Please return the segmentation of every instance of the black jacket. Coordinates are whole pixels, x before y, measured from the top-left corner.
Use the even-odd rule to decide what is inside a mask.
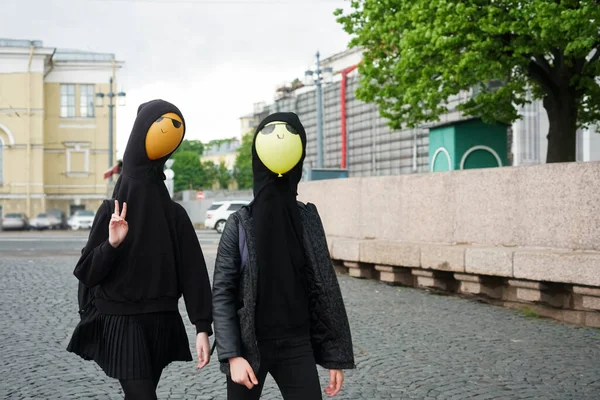
[[[259,370],[260,358],[255,331],[255,316],[258,269],[254,247],[253,223],[249,207],[244,207],[229,217],[219,245],[213,280],[213,317],[216,343],[221,369],[224,373],[229,373],[228,360],[233,357],[245,357],[255,371]],[[314,205],[298,203],[303,226],[305,251],[308,262],[305,271],[309,289],[310,329],[316,363],[327,369],[350,369],[355,367],[350,328],[341,292],[331,261],[322,222]],[[244,229],[246,240],[247,262],[242,267],[239,245],[239,229]]]
[[[181,205],[173,202],[174,220],[177,236],[177,252],[175,260],[166,261],[162,269],[151,271],[144,269],[147,256],[143,254],[127,254],[121,246],[115,249],[108,242],[108,226],[114,207],[112,201],[108,202],[109,210],[105,201],[98,211],[87,243],[73,273],[81,283],[79,290],[79,304],[82,309],[91,297],[83,295],[88,292],[83,286],[94,289],[95,305],[101,314],[127,315],[178,310],[178,300],[183,295],[190,321],[196,326],[197,332],[206,332],[211,335],[212,309],[209,278],[201,248],[195,231],[187,213]]]

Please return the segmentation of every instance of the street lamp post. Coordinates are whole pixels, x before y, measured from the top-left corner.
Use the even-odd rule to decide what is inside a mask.
[[[332,67],[325,67],[321,70],[320,59],[320,53],[316,52],[316,70],[307,70],[305,73],[305,85],[316,85],[317,129],[317,168],[322,169],[324,164],[323,133],[323,103],[322,99],[323,95],[322,85],[324,81],[329,79],[332,73]]]
[[[109,112],[109,168],[113,168],[113,152],[114,122],[114,108],[115,106],[113,98],[116,97],[118,98],[118,106],[125,106],[125,98],[126,94],[124,92],[120,92],[115,94],[113,91],[113,77],[109,79],[110,85],[109,93],[106,94],[102,93],[96,93],[96,107],[103,107],[103,100],[105,96],[109,98],[109,102],[108,106]],[[108,181],[113,182],[113,175],[111,174]]]

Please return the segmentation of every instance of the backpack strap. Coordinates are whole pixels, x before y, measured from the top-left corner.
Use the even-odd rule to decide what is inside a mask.
[[[239,267],[243,268],[246,265],[247,261],[247,257],[246,236],[245,231],[241,223],[238,223],[239,239],[239,250],[241,258],[241,266]]]

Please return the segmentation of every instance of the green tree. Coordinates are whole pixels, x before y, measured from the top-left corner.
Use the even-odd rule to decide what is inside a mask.
[[[236,180],[240,189],[248,189],[253,187],[252,157],[252,148],[254,135],[252,131],[242,136],[242,142],[237,151],[237,153],[233,176]]]
[[[600,119],[600,87],[596,78],[600,75],[600,5],[597,0],[387,0],[352,0],[350,12],[336,11],[338,20],[353,37],[350,45],[364,47],[363,62],[359,67],[361,79],[357,96],[364,101],[376,103],[392,128],[413,127],[425,121],[434,121],[447,111],[447,99],[463,90],[478,88],[478,94],[459,107],[468,115],[480,116],[483,120],[510,123],[518,119],[517,107],[532,101],[527,95],[530,88],[535,99],[542,99],[549,118],[547,162],[576,161],[576,130]],[[495,81],[500,85],[489,85]]]
[[[212,188],[218,177],[218,168],[213,161],[202,161],[203,179],[203,186],[208,188]]]
[[[228,187],[232,177],[224,161],[221,161],[218,167],[217,176],[217,180],[219,183],[220,188],[225,189],[229,188]]]
[[[189,189],[196,190],[200,189],[204,186],[206,175],[197,153],[193,151],[178,151],[173,155],[174,163],[172,167],[174,174],[174,191],[191,190]]]
[[[197,140],[183,140],[181,144],[174,154],[178,154],[177,153],[190,151],[194,152],[199,156],[201,156],[204,152],[204,145],[201,141]]]

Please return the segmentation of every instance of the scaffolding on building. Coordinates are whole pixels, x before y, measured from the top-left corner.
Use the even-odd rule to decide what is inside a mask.
[[[438,122],[421,125],[415,128],[391,129],[387,120],[381,116],[377,105],[365,103],[355,97],[359,82],[359,75],[346,73],[354,70],[361,54],[359,50],[350,49],[322,61],[322,65],[334,65],[334,80],[323,84],[323,125],[324,169],[347,169],[350,177],[394,175],[429,172],[429,127],[465,119],[465,115],[456,108],[478,92],[476,90],[465,91],[448,99],[447,104],[448,113],[441,115]],[[507,131],[509,165],[534,164],[544,163],[547,146],[548,118],[541,102],[530,97],[531,102],[518,109],[521,116]],[[281,85],[272,104],[256,103],[254,115],[257,123],[270,113],[290,111],[298,115],[307,132],[306,169],[317,168],[317,117],[315,88],[294,82],[289,85]],[[600,157],[600,139],[590,144],[584,143],[584,137],[592,137],[597,128],[593,126],[577,135],[577,161],[589,161]],[[342,110],[342,98],[346,109]],[[341,145],[344,136],[346,146]],[[346,85],[344,90],[342,95],[342,85]]]
[[[346,98],[347,166],[350,176],[379,176],[426,172],[429,170],[428,149],[428,125],[394,131],[388,126],[388,121],[380,116],[377,105],[365,103],[355,97],[359,81],[356,75],[347,78]],[[323,89],[323,112],[324,168],[340,168],[343,164],[341,114],[341,81],[326,84]],[[315,94],[314,89],[279,98],[273,105],[273,110],[294,112],[299,116],[306,130],[308,139],[305,163],[305,168],[310,169],[316,166],[317,151],[316,144],[317,119]],[[452,111],[440,118],[442,122],[461,120],[462,114],[454,108],[462,101],[466,100],[468,92],[448,101]]]

